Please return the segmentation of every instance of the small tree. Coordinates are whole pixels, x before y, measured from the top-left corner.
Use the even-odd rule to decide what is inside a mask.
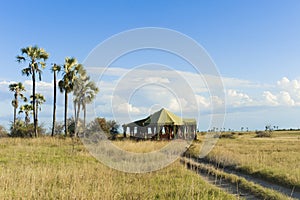
[[[34,101],[33,99],[35,99],[36,110],[35,115],[36,115],[35,117],[38,123],[38,111],[41,111],[41,105],[46,102],[46,101],[45,97],[41,94],[40,93],[36,93],[35,96],[35,98],[33,98],[32,94],[30,97],[32,105],[33,105],[33,101]]]
[[[270,125],[266,125],[265,127],[265,131],[269,131],[272,132],[272,126]]]
[[[120,123],[119,125],[115,120],[108,120],[106,123],[109,129],[110,130],[114,129],[116,130],[120,127]]]
[[[16,119],[16,111],[19,105],[18,97],[19,99],[19,97],[24,100],[26,101],[26,99],[24,95],[22,95],[24,94],[22,93],[26,91],[24,85],[20,82],[18,83],[14,83],[9,85],[9,90],[13,92],[14,92],[14,99],[12,101],[12,105],[14,108],[14,113],[13,126],[15,125]]]
[[[97,117],[87,125],[86,133],[89,135],[91,135],[99,133],[103,133],[110,139],[114,139],[116,135],[116,131],[112,131],[118,129],[120,125],[114,120],[108,120],[108,121],[104,118]]]
[[[26,114],[25,115],[25,118],[24,123],[25,121],[25,126],[27,126],[30,122],[30,113],[31,115],[33,111],[33,107],[32,104],[27,104],[23,105],[20,107],[19,114],[22,113]]]

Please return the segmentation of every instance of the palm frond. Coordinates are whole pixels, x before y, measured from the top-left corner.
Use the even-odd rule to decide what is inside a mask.
[[[16,56],[17,62],[20,63],[21,63],[21,62],[26,60],[25,57],[21,56]]]
[[[53,65],[52,63],[51,72],[60,72],[61,70],[61,66],[56,64],[55,62]]]
[[[16,100],[12,100],[12,102],[11,102],[13,107],[16,108],[18,107],[18,101]]]
[[[60,80],[58,83],[59,88],[61,93],[63,93],[65,89],[65,85],[63,80]]]
[[[42,79],[42,71],[40,70],[38,70],[39,80],[40,82]]]
[[[30,69],[29,67],[27,68],[22,69],[21,73],[22,71],[22,75],[30,76],[32,73],[31,67]]]

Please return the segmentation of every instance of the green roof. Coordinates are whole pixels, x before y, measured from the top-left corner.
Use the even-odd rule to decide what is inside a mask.
[[[187,125],[191,125],[196,124],[196,120],[191,118],[184,118],[183,121],[183,123]]]
[[[144,119],[138,120],[134,122],[125,125],[128,125],[126,126],[134,125],[143,126],[147,126],[151,124],[160,125],[185,125],[183,124],[190,125],[196,125],[196,120],[194,119],[183,119],[171,112],[163,108],[162,109],[152,114],[146,118]]]

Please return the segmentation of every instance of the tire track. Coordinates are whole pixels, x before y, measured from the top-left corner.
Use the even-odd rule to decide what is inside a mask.
[[[300,191],[299,189],[295,189],[295,187],[291,187],[285,186],[281,184],[269,181],[265,179],[249,174],[243,172],[239,170],[236,170],[234,167],[230,166],[229,167],[223,166],[219,164],[211,162],[205,159],[199,159],[191,158],[196,162],[211,165],[212,165],[215,167],[227,173],[237,175],[237,176],[242,177],[249,181],[253,182],[262,186],[266,188],[268,188],[284,194],[288,196],[293,198],[300,199]],[[215,166],[220,166],[218,167]]]
[[[213,184],[229,193],[234,194],[238,198],[242,198],[251,200],[258,199],[300,199],[300,194],[299,192],[289,188],[287,188],[277,184],[268,182],[259,178],[253,177],[250,175],[244,174],[240,172],[225,168],[221,169],[214,166],[202,160],[191,158],[182,157],[180,161],[188,168],[198,173],[203,178],[210,183]]]

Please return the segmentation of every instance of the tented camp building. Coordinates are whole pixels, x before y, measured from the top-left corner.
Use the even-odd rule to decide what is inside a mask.
[[[167,110],[163,108],[158,111],[143,119],[139,120],[123,125],[123,132],[125,137],[128,133],[131,138],[152,139],[158,139],[156,140],[165,139],[172,139],[176,138],[189,139],[193,139],[196,134],[196,120],[192,119],[182,118]]]

